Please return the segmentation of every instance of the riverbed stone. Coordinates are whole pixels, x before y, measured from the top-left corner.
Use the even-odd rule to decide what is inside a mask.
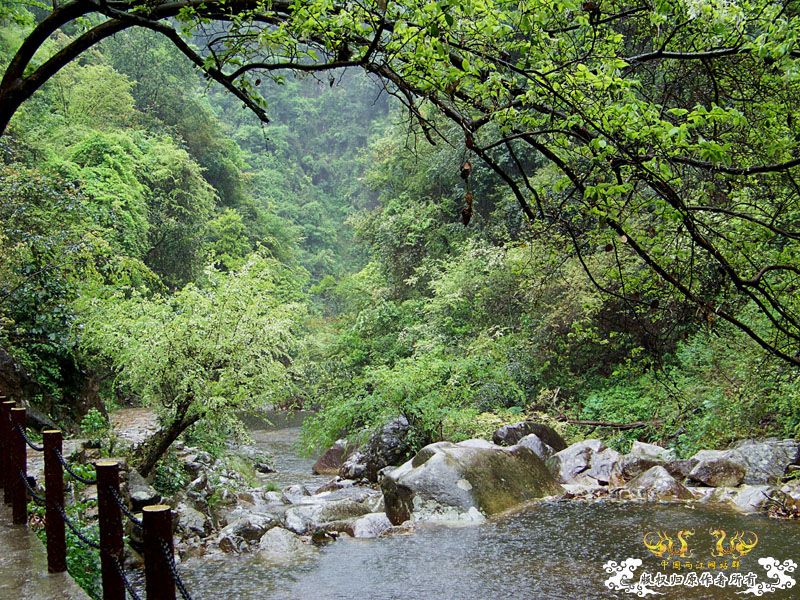
[[[339,476],[344,479],[353,480],[360,480],[366,477],[367,468],[366,463],[366,459],[363,453],[359,451],[356,451],[345,460],[339,471]]]
[[[326,522],[349,520],[357,518],[371,512],[371,508],[365,503],[345,499],[333,501],[321,501],[314,504],[305,504],[291,507],[286,510],[283,516],[283,524],[285,528],[299,534],[305,534],[315,529],[323,526]]]
[[[619,460],[621,455],[616,451],[607,447],[599,440],[584,440],[556,453],[547,460],[547,465],[559,483],[574,483],[586,485],[608,485],[612,478],[612,469]]]
[[[374,538],[379,536],[392,528],[392,524],[389,520],[385,512],[377,512],[375,513],[370,513],[359,518],[354,521],[352,527],[352,536],[358,538]]]
[[[597,482],[599,485],[608,485],[611,480],[611,473],[614,467],[620,460],[622,454],[611,448],[605,448],[599,452],[596,452],[592,455],[590,469],[584,474]]]
[[[543,463],[529,448],[521,446],[506,448],[494,445],[484,447],[440,442],[425,447],[412,459],[396,469],[385,472],[381,485],[388,518],[396,526],[409,519],[420,520],[452,519],[476,521],[534,499],[563,492]]]
[[[318,458],[312,468],[313,474],[326,475],[334,475],[338,473],[349,453],[350,448],[346,439],[339,439]]]
[[[675,451],[656,445],[637,441],[633,442],[631,450],[627,455],[621,456],[613,466],[610,476],[610,484],[614,486],[624,486],[625,484],[654,466],[663,465],[673,476],[682,481],[696,463],[692,464],[684,474],[678,475],[670,469],[669,464],[676,460]]]
[[[397,465],[406,459],[411,449],[411,444],[409,434],[410,426],[406,417],[402,416],[387,423],[378,431],[373,434],[365,445],[362,451],[365,467],[365,477],[373,483],[377,482],[379,472],[386,467]]]
[[[628,454],[620,458],[613,466],[610,476],[610,484],[614,486],[624,486],[627,482],[631,480],[655,466],[667,466],[662,461],[649,457]]]
[[[635,440],[632,444],[629,454],[635,456],[646,458],[656,461],[663,462],[670,462],[676,460],[676,455],[674,450],[665,448],[654,444],[651,444]]]
[[[565,449],[568,446],[561,436],[552,427],[533,421],[525,421],[514,424],[502,426],[494,432],[492,440],[495,444],[503,446],[512,446],[517,444],[525,437],[531,434],[535,434],[543,442],[552,448],[557,452]]]
[[[344,488],[349,487],[353,487],[356,483],[355,481],[348,479],[344,479],[338,476],[324,484],[315,490],[314,493],[316,495],[321,493],[333,491]]]
[[[710,487],[734,487],[739,485],[745,480],[746,468],[737,452],[726,451],[705,450],[697,453],[694,457],[698,462],[687,477],[692,481]]]
[[[517,445],[523,446],[531,449],[541,460],[546,460],[556,452],[556,450],[545,442],[537,435],[532,433],[520,439]]]
[[[690,500],[694,497],[690,491],[673,477],[669,473],[663,466],[657,466],[652,467],[629,482],[624,488],[635,496],[649,500]]]
[[[775,487],[768,485],[750,485],[744,484],[738,488],[736,494],[731,501],[734,506],[740,511],[746,513],[752,513],[761,512],[765,510],[770,497],[774,496],[777,491]]]
[[[131,470],[128,475],[127,487],[131,505],[134,512],[139,511],[145,506],[151,505],[160,503],[161,495],[151,486],[147,482],[137,471]]]
[[[311,492],[304,485],[297,484],[288,486],[282,490],[282,498],[285,503],[294,504],[300,504],[306,501],[311,494]]]
[[[777,439],[755,440],[749,439],[737,442],[732,449],[737,452],[746,469],[744,483],[751,485],[757,485],[774,484],[782,478],[790,465],[794,465],[800,463],[800,441],[789,439],[781,440]]]
[[[664,465],[667,470],[672,476],[681,481],[687,478],[699,461],[694,458],[689,458],[691,459],[675,460]]]
[[[266,532],[277,524],[276,520],[270,516],[265,514],[254,514],[256,513],[238,518],[233,521],[221,530],[220,537],[238,538],[248,543],[258,541],[263,535]]]
[[[266,532],[259,541],[258,554],[259,559],[273,564],[284,565],[308,559],[315,554],[315,548],[305,542],[297,535],[281,527],[275,527]]]
[[[183,531],[192,534],[196,534],[202,536],[206,535],[210,532],[211,524],[208,516],[202,513],[191,506],[181,502],[176,508],[178,519],[178,528]]]

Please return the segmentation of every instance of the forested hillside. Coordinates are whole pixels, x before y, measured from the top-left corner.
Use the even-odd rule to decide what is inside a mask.
[[[275,403],[296,404],[302,388],[295,363],[314,308],[308,289],[318,281],[357,269],[364,256],[353,244],[347,216],[371,201],[360,180],[370,136],[388,120],[387,98],[367,78],[345,73],[336,85],[310,77],[269,84],[273,111],[284,123],[267,129],[228,97],[208,85],[157,35],[134,31],[117,36],[57,76],[20,111],[2,141],[0,224],[0,345],[4,354],[4,378],[32,396],[37,407],[63,423],[78,423],[87,409],[142,402],[160,409],[167,425],[164,440],[175,437],[201,417],[222,429],[202,429],[210,446],[237,427],[236,411]],[[34,23],[36,12],[18,11],[0,28],[0,64],[6,64]],[[153,461],[166,447],[153,440]],[[51,39],[52,52],[70,39]]]
[[[251,78],[235,95],[207,68],[206,78],[167,38],[142,28],[126,29],[83,52],[21,104],[0,140],[0,351],[41,410],[74,426],[89,409],[141,403],[158,408],[164,427],[137,459],[144,475],[184,431],[213,450],[239,427],[238,414],[270,405],[318,410],[306,425],[306,445],[316,449],[346,435],[356,440],[397,414],[409,418],[415,448],[432,441],[482,436],[525,415],[567,424],[571,436],[600,435],[618,446],[633,438],[662,442],[685,454],[746,436],[799,435],[800,389],[793,351],[797,206],[790,183],[768,180],[753,216],[692,221],[659,197],[666,183],[721,204],[707,213],[724,216],[727,198],[744,202],[761,187],[731,183],[720,193],[713,178],[674,171],[652,155],[671,139],[688,153],[733,165],[732,140],[745,115],[676,86],[681,73],[669,71],[673,107],[656,117],[617,64],[579,69],[568,84],[615,97],[608,140],[590,131],[592,116],[551,112],[547,134],[580,137],[580,151],[558,138],[567,160],[542,145],[537,152],[520,152],[517,126],[546,127],[520,108],[502,108],[507,90],[494,60],[448,36],[450,47],[474,58],[445,69],[440,38],[474,13],[434,4],[421,44],[399,25],[386,52],[407,62],[406,81],[374,68],[374,79],[357,68],[367,63],[342,59],[309,74]],[[1,9],[0,69],[4,70],[47,9]],[[96,23],[87,17],[48,37],[29,68],[43,65],[43,56],[67,49]],[[425,85],[442,87],[453,105],[475,109],[473,134]],[[318,32],[324,21],[297,27],[311,59],[317,44],[343,49]],[[596,42],[615,52],[642,49],[643,37],[624,45],[610,30]],[[271,122],[264,125],[248,107],[255,96],[264,97]],[[736,269],[757,269],[747,295]],[[780,134],[762,140],[781,161]],[[520,45],[498,53],[506,63],[527,50]],[[597,109],[599,99],[574,96],[569,101]],[[652,150],[632,158],[628,148],[640,142]],[[412,64],[411,48],[437,68]],[[520,25],[529,31],[552,23],[533,23],[527,13]],[[760,95],[779,77],[765,70]],[[435,100],[425,107],[413,102],[411,91]],[[493,44],[504,35],[499,31],[480,30]],[[759,251],[773,266],[757,272]],[[512,70],[515,86],[524,71],[521,60]],[[698,20],[698,36],[714,34]],[[197,31],[194,42],[213,44]],[[579,27],[595,28],[582,14]],[[714,240],[710,251],[697,240]],[[620,124],[635,113],[639,122]]]

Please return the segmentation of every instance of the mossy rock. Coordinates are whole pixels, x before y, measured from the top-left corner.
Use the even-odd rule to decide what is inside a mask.
[[[421,521],[434,515],[422,514],[433,506],[445,509],[455,509],[455,513],[444,510],[444,514],[493,515],[513,508],[523,503],[546,496],[560,494],[563,490],[550,473],[542,460],[528,448],[521,446],[505,448],[481,440],[456,443],[442,442],[426,446],[412,460],[397,468],[384,474],[382,484],[386,505],[386,513],[393,524],[397,525],[413,517]]]

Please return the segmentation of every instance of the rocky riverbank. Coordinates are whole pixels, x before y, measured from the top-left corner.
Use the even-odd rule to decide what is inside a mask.
[[[386,424],[360,450],[340,441],[320,457],[312,470],[334,476],[324,485],[308,483],[282,487],[255,485],[230,466],[230,460],[219,460],[198,449],[177,444],[172,459],[186,485],[170,497],[162,498],[153,486],[123,465],[125,483],[123,491],[133,511],[155,502],[168,501],[176,510],[176,550],[182,559],[249,553],[270,564],[286,565],[314,557],[318,547],[344,535],[358,538],[383,536],[411,530],[416,524],[425,522],[478,523],[494,515],[538,502],[589,501],[600,499],[622,502],[678,502],[725,506],[745,513],[768,512],[775,516],[796,517],[800,514],[800,442],[791,439],[743,440],[725,450],[705,450],[681,461],[672,450],[636,441],[626,455],[605,446],[601,440],[584,440],[568,446],[556,431],[539,423],[525,422],[500,428],[490,441],[481,439],[430,444],[406,461],[408,424],[401,418]],[[115,425],[125,446],[134,446],[147,436],[154,423],[149,415],[131,411],[127,424],[118,418]],[[240,447],[232,451],[242,461],[263,472],[271,471],[271,461],[260,448]],[[75,447],[74,457],[90,461],[93,450]],[[128,530],[135,545],[137,531]]]
[[[481,522],[493,515],[539,501],[589,501],[601,499],[623,502],[680,502],[722,506],[746,513],[769,512],[776,516],[793,517],[800,515],[800,480],[793,477],[800,462],[800,443],[796,440],[743,440],[726,450],[706,450],[680,461],[671,450],[635,441],[627,455],[607,447],[599,440],[585,440],[568,446],[555,431],[543,425],[527,422],[499,429],[492,440],[470,440],[458,443],[440,442],[426,447],[401,465],[390,464],[402,459],[407,425],[402,419],[389,423],[358,451],[341,441],[319,458],[314,471],[339,474],[322,486],[291,485],[277,492],[254,488],[228,497],[226,502],[210,509],[208,479],[202,472],[181,496],[173,500],[178,510],[179,550],[184,557],[230,553],[253,553],[270,562],[284,564],[313,557],[317,546],[335,540],[337,536],[374,537],[409,531],[415,524],[427,522]]]

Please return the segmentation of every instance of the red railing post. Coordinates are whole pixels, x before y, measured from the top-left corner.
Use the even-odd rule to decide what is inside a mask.
[[[12,458],[12,454],[13,446],[11,442],[12,434],[10,415],[10,410],[15,406],[16,402],[7,400],[0,403],[0,436],[3,439],[1,451],[2,455],[2,472],[1,476],[4,482],[4,503],[9,506],[12,502],[11,479],[10,475],[13,463]]]
[[[146,596],[148,600],[175,600],[176,596],[175,582],[170,564],[170,559],[174,560],[174,553],[172,523],[172,512],[170,507],[166,505],[151,505],[143,508],[143,537],[146,589]]]
[[[61,512],[64,508],[64,483],[63,468],[59,458],[62,452],[63,440],[62,432],[58,430],[44,430],[43,437],[45,472],[46,512],[45,520],[47,545],[48,571],[52,574],[67,571],[66,552],[65,523]]]
[[[5,489],[6,473],[6,450],[7,432],[4,423],[0,421],[0,489]],[[0,405],[8,400],[5,395],[0,395]]]
[[[27,491],[23,480],[27,477],[27,447],[24,439],[18,428],[24,429],[26,420],[26,408],[16,407],[10,410],[11,418],[11,434],[10,438],[12,449],[12,468],[7,472],[10,479],[13,523],[17,525],[27,525]]]
[[[97,495],[98,499],[100,551],[103,594],[103,600],[125,600],[126,592],[123,579],[122,566],[124,557],[122,513],[114,494],[119,497],[119,463],[111,460],[100,460],[95,463],[97,478]]]

